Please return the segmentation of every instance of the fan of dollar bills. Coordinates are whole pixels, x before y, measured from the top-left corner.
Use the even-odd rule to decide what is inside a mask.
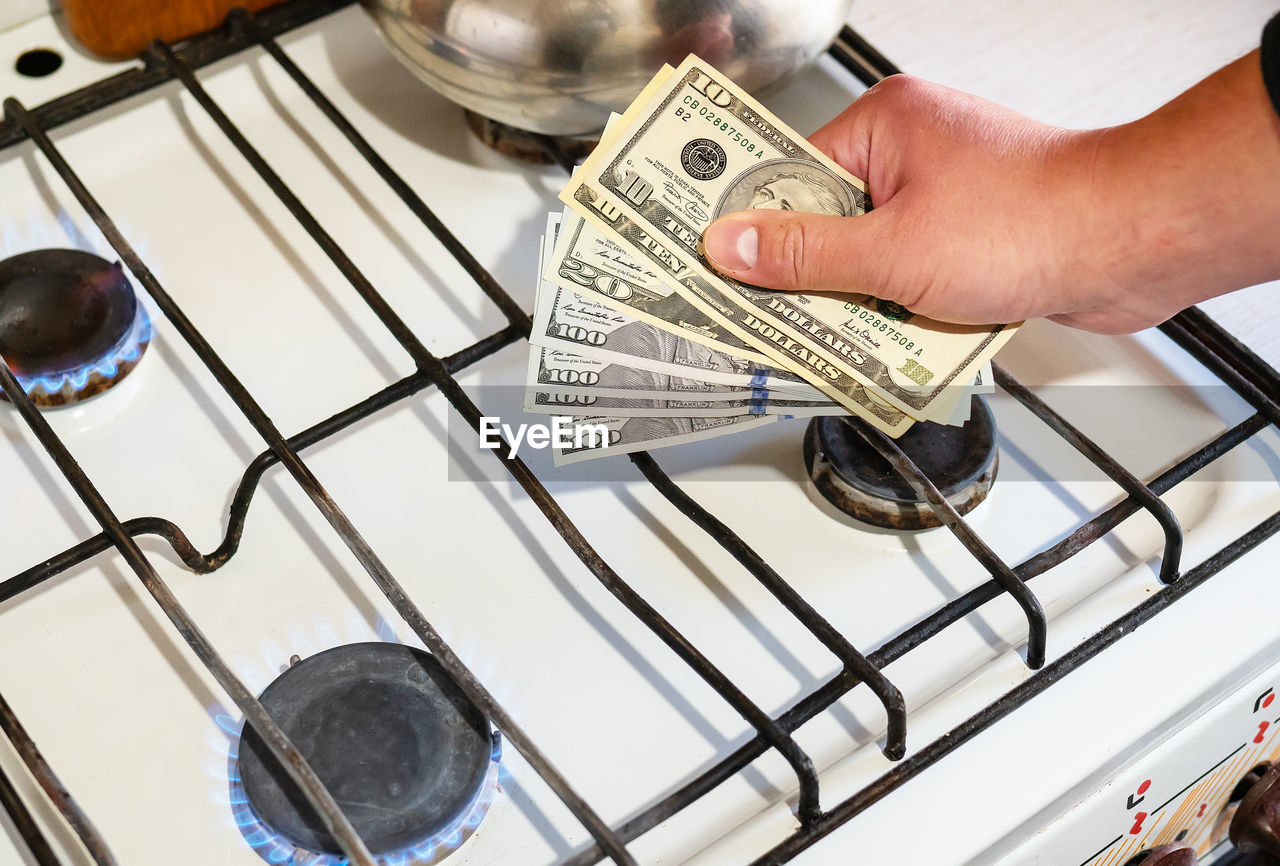
[[[555,453],[557,464],[678,444],[746,430],[786,418],[854,414],[896,438],[917,420],[960,425],[967,421],[972,394],[991,392],[990,358],[1015,332],[1017,325],[965,326],[933,321],[866,295],[817,295],[775,292],[736,282],[711,269],[700,254],[702,231],[721,214],[777,206],[854,217],[871,208],[864,184],[815,149],[708,64],[691,55],[678,69],[664,67],[624,114],[610,122],[599,145],[560,195],[566,209],[549,215],[540,256],[525,404],[526,411],[571,417],[570,424],[608,430],[608,437],[587,437]]]

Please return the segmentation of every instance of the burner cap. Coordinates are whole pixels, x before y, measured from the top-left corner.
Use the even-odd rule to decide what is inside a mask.
[[[336,647],[296,663],[275,680],[261,695],[262,704],[301,752],[374,855],[390,854],[430,839],[467,811],[481,790],[493,752],[489,721],[465,696],[437,660],[423,651],[394,643],[363,643]],[[299,848],[340,856],[342,851],[298,789],[250,726],[245,728],[239,753],[239,771],[247,801],[260,820]]]
[[[23,253],[0,261],[0,351],[35,404],[53,406],[77,402],[105,391],[132,371],[150,341],[150,323],[119,263],[113,264],[91,253],[70,249],[46,249]]]
[[[553,161],[544,148],[543,143],[547,138],[551,138],[558,143],[564,154],[576,164],[587,157],[598,143],[598,138],[587,138],[556,136],[547,136],[507,125],[465,109],[466,118],[471,131],[489,147],[505,156],[525,162],[537,164],[549,164]]]
[[[815,417],[806,433],[804,448],[805,465],[817,491],[840,511],[863,522],[890,529],[913,530],[932,528],[942,525],[926,502],[918,497],[906,481],[842,416]],[[995,421],[984,399],[974,395],[970,418],[961,428],[922,421],[914,425],[896,442],[961,514],[966,514],[986,498],[996,474],[998,461]]]

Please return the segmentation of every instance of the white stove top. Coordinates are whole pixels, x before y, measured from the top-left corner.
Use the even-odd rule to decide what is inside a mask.
[[[516,484],[465,481],[449,454],[491,465],[438,392],[427,390],[302,453],[308,464],[440,632],[583,796],[612,825],[618,825],[751,738],[749,726],[599,585]],[[171,84],[56,131],[53,140],[172,294],[287,436],[297,433],[414,371],[411,361],[188,95]],[[214,717],[239,715],[113,550],[0,606],[0,690],[122,863],[262,863],[234,824],[227,798],[227,738]],[[795,863],[993,863],[1032,833],[1061,798],[1097,786],[1119,762],[1273,646],[1270,543],[806,852]],[[959,52],[953,12],[919,19],[910,4],[856,3],[853,23],[901,67],[973,89],[993,80],[1027,89],[1020,107],[1068,123],[1078,90],[1054,91],[1057,68],[1112,86],[1089,97],[1130,117],[1254,44],[1267,3],[1234,3],[1229,14],[1190,3],[1160,4],[1161,16],[1079,0],[1039,16],[1008,2],[966,12],[969,47]],[[987,577],[946,530],[909,535],[850,528],[818,511],[803,488],[802,422],[787,422],[654,455],[685,490],[743,537],[865,654]],[[776,716],[837,672],[839,663],[745,571],[619,458],[558,471],[533,453],[530,464],[603,558],[767,711]],[[538,236],[564,175],[515,165],[473,139],[459,110],[423,87],[386,54],[360,10],[350,8],[283,38],[284,47],[520,303],[530,308]],[[254,50],[200,72],[201,81],[434,353],[448,355],[505,326],[502,315],[269,58]],[[143,535],[140,544],[187,610],[251,687],[260,691],[293,655],[360,640],[417,641],[298,487],[276,467],[253,499],[237,555],[211,575],[192,575],[163,540]],[[174,521],[205,554],[222,543],[232,493],[263,443],[155,307],[156,339],[134,375],[101,399],[46,415],[121,519],[154,515]],[[1222,388],[1152,388],[1215,382],[1160,333],[1106,339],[1034,321],[997,360],[1108,449],[1146,479],[1250,413]],[[1008,397],[994,399],[1003,450],[996,488],[970,522],[1009,564],[1042,550],[1119,497],[1120,492]],[[886,668],[910,708],[909,755],[1026,678],[1024,617],[1004,596]],[[746,864],[794,831],[795,776],[774,752],[630,846],[641,863]],[[1031,585],[1049,613],[1051,661],[1158,589],[1160,530],[1142,514]],[[13,411],[0,412],[0,578],[21,572],[99,531]],[[1188,533],[1184,567],[1191,567],[1280,508],[1274,432],[1268,431],[1166,496]],[[590,843],[589,835],[509,745],[500,792],[478,832],[447,859],[450,864],[555,863]],[[0,151],[0,254],[78,242],[111,255],[89,220],[31,144]],[[822,773],[824,808],[833,806],[893,766],[879,752],[886,721],[875,699],[861,687],[796,732]],[[1181,33],[1178,23],[1214,20],[1223,34],[1171,48],[1148,41],[1151,70],[1114,34],[1095,57],[1039,55],[1042,76],[1021,81],[1003,61],[1043,47],[1044,20],[1077,23],[1076,47],[1101,32]],[[769,100],[781,116],[808,131],[862,91],[852,77],[827,59]],[[528,347],[519,341],[458,376],[487,414],[514,414]],[[39,81],[0,72],[0,89],[32,106],[118,69],[73,56],[61,72]],[[90,862],[2,741],[0,759],[69,863]],[[47,17],[0,34],[0,60],[61,39]],[[947,75],[947,57],[972,53],[990,31],[992,50]],[[1034,862],[1076,864],[1091,851],[1043,851]],[[0,863],[24,862],[12,833],[0,835]]]

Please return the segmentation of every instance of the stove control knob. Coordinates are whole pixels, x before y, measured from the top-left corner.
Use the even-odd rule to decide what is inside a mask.
[[[1280,763],[1269,769],[1248,791],[1240,802],[1230,825],[1229,835],[1233,844],[1242,852],[1262,851],[1280,857]]]
[[[1143,866],[1197,866],[1198,861],[1194,849],[1185,843],[1179,842],[1167,844],[1142,852],[1129,862]]]

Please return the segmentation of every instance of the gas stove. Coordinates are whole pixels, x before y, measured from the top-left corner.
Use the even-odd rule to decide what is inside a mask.
[[[76,55],[47,15],[0,32],[0,58],[53,47],[65,62],[45,78],[1,74],[0,175],[0,387],[0,768],[0,862],[262,864],[919,863],[1098,866],[1227,861],[1227,825],[1263,810],[1280,741],[1280,638],[1273,623],[1280,375],[1202,309],[1130,338],[1099,337],[1033,321],[999,357],[981,461],[935,470],[924,453],[852,426],[782,422],[728,438],[557,469],[543,453],[482,450],[476,432],[481,416],[518,416],[538,238],[572,156],[544,140],[545,167],[516,162],[476,139],[463,112],[424,88],[385,52],[361,12],[342,0],[293,0],[176,47],[156,44],[138,63],[110,66]],[[769,97],[771,108],[808,131],[896,67],[849,28],[822,61]],[[907,531],[850,518],[851,472],[878,459],[880,483],[936,528]],[[932,484],[951,467],[958,494]]]

